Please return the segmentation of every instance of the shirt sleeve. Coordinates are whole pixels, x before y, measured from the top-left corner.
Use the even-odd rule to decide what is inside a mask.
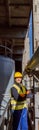
[[[26,99],[26,95],[23,97],[20,96],[17,91],[13,86],[11,89],[11,96],[15,98],[14,99],[18,101],[22,101]]]

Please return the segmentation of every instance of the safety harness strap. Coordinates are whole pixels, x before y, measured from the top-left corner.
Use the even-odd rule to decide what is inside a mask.
[[[13,87],[16,88],[16,89],[19,95],[20,94],[26,94],[27,93],[26,90],[24,86],[22,86],[22,91],[20,86],[19,88],[16,84],[15,85],[14,83]]]

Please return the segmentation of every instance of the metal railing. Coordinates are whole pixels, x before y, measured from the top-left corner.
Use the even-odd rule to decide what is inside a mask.
[[[6,112],[8,109],[9,107],[10,109],[9,105],[10,107],[10,99],[9,101],[6,106],[7,107],[2,106],[4,110],[3,114],[0,116],[0,127],[4,119],[4,116]],[[0,110],[2,110],[1,107]]]

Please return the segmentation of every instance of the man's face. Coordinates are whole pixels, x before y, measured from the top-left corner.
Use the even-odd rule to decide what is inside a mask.
[[[21,83],[22,79],[20,76],[18,79],[18,77],[14,80],[18,83]]]

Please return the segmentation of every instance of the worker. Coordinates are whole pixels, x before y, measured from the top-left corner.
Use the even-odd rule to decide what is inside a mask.
[[[13,117],[12,128],[12,130],[28,130],[28,111],[26,101],[26,95],[30,92],[28,91],[27,91],[25,86],[22,85],[22,80],[23,76],[22,73],[18,72],[15,72],[14,77],[14,83],[11,89],[11,109]]]

